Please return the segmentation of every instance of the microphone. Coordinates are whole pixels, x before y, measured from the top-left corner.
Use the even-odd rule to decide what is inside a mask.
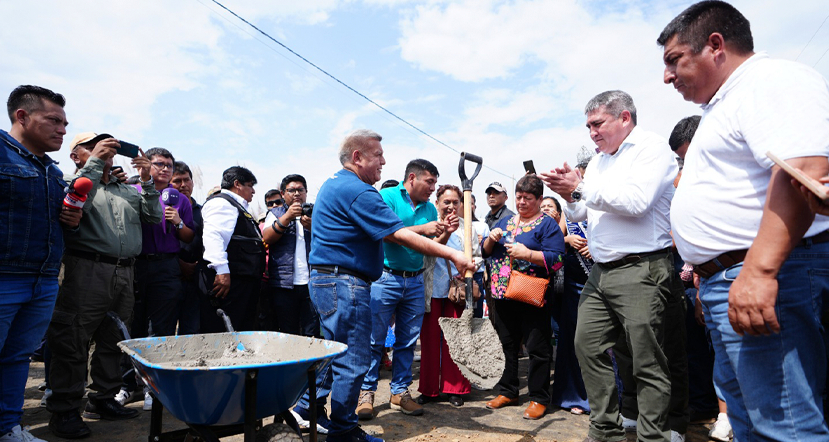
[[[162,201],[165,206],[174,206],[178,204],[180,196],[179,192],[173,189],[169,188],[165,188],[161,193],[161,197]],[[172,223],[168,221],[165,227],[165,233],[170,233],[170,228],[172,227]]]
[[[88,193],[92,190],[93,184],[89,178],[83,177],[76,177],[65,190],[67,194],[63,202],[64,206],[74,209],[82,209],[87,198]]]

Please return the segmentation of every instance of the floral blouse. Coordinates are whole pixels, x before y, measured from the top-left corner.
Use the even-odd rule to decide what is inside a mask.
[[[523,260],[513,260],[512,269],[528,275],[544,278],[549,278],[559,269],[563,266],[563,255],[565,251],[564,237],[558,223],[550,216],[543,214],[535,220],[525,225],[517,226],[517,217],[506,218],[499,221],[493,228],[501,228],[505,235],[493,247],[492,251],[488,256],[484,251],[484,257],[490,258],[491,284],[491,293],[493,298],[498,299],[504,298],[510,275],[510,263],[511,259],[507,254],[505,246],[505,237],[511,235],[515,242],[521,243],[531,250],[543,252],[545,266],[539,266]]]

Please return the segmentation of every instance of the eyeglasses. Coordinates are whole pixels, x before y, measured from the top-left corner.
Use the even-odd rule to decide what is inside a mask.
[[[278,199],[276,200],[266,201],[266,206],[269,207],[276,206],[280,206],[284,204],[284,199]]]
[[[307,190],[306,189],[302,187],[299,187],[295,188],[286,188],[283,193],[301,194],[305,192]]]
[[[152,162],[151,164],[160,170],[167,169],[173,169],[173,164],[160,162]]]

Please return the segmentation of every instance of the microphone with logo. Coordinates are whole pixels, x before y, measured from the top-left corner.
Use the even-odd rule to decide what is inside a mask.
[[[178,204],[180,195],[176,190],[170,188],[166,188],[161,192],[161,197],[162,201],[165,206],[174,206]],[[168,221],[165,226],[165,233],[170,233],[173,226],[171,221]]]
[[[66,196],[63,202],[64,206],[74,209],[79,210],[83,208],[84,204],[88,197],[88,193],[92,190],[93,184],[89,178],[85,177],[77,177],[65,188]]]

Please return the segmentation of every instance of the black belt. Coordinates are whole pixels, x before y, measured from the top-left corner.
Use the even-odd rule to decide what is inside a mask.
[[[419,275],[423,273],[423,269],[418,270],[413,272],[411,271],[405,271],[393,269],[384,266],[384,271],[392,274],[398,276],[405,278],[414,277]]]
[[[122,267],[128,267],[133,266],[135,262],[135,258],[121,258],[98,254],[97,253],[81,251],[72,249],[66,249],[64,253],[67,255],[102,263],[114,265]]]
[[[178,256],[178,253],[159,253],[157,254],[140,254],[137,258],[141,260],[154,261],[159,261],[176,257]]]
[[[705,262],[699,265],[694,266],[694,272],[701,277],[707,278],[718,272],[726,269],[744,261],[748,250],[737,250],[724,253],[711,260]],[[819,244],[829,242],[829,230],[817,234],[811,237],[802,239],[797,246],[808,246],[812,244]]]
[[[627,264],[635,263],[641,261],[643,258],[654,255],[667,253],[671,252],[671,248],[670,247],[658,250],[650,252],[631,254],[627,255],[620,259],[613,261],[605,263],[599,263],[603,266],[611,268],[617,268]]]
[[[349,269],[339,266],[325,265],[313,265],[309,267],[311,270],[315,270],[320,273],[337,275],[338,274],[343,274],[353,276],[358,278],[370,284],[372,280],[365,275],[359,272],[353,271]]]

